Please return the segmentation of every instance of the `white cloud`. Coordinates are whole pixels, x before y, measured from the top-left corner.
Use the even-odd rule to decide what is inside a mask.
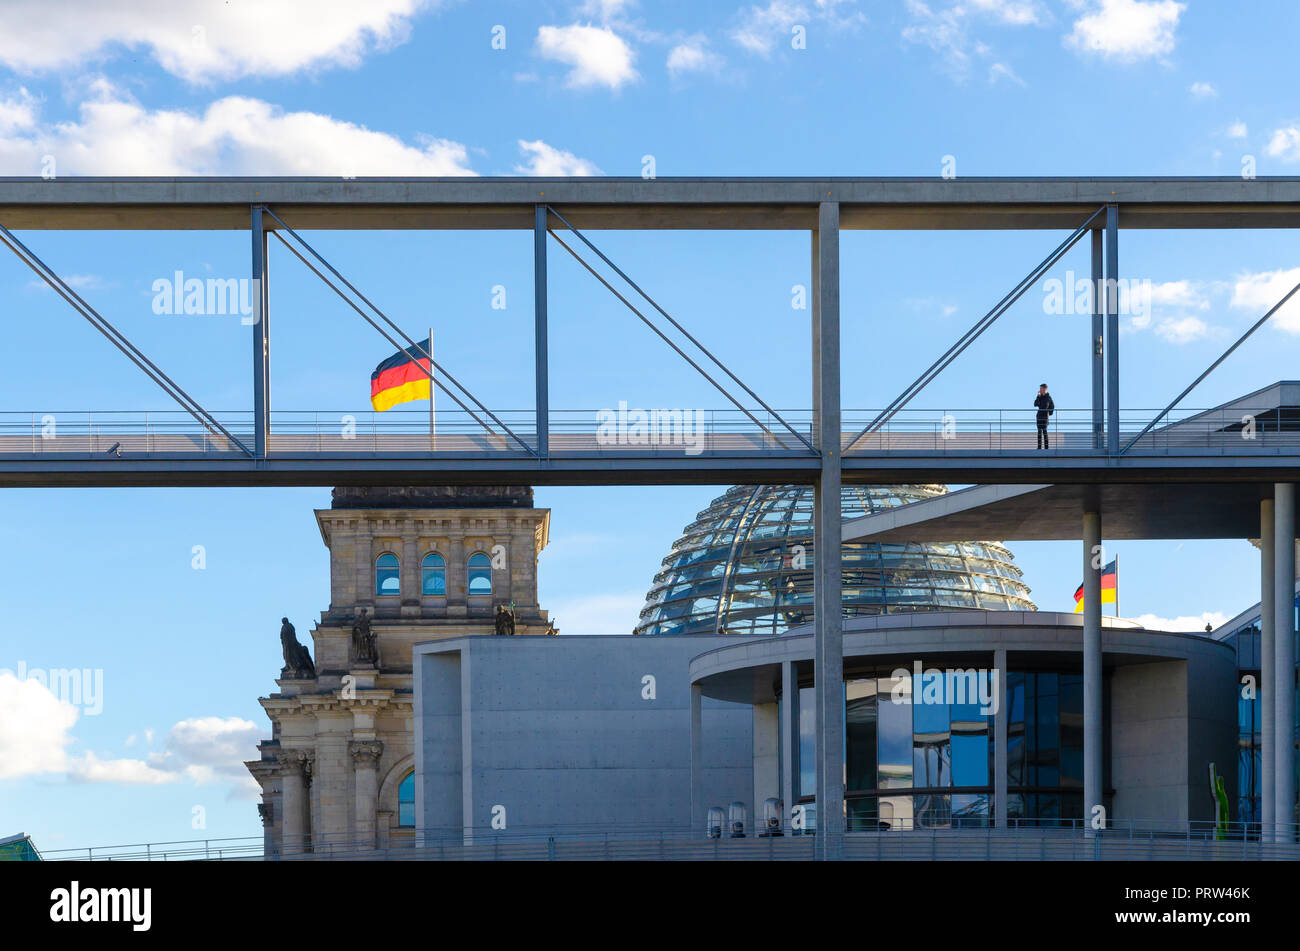
[[[177,774],[158,769],[146,761],[134,759],[101,760],[91,751],[81,756],[69,759],[66,769],[68,780],[78,783],[109,783],[129,785],[161,785],[177,782],[181,777]]]
[[[1294,124],[1288,126],[1280,127],[1273,132],[1266,147],[1266,154],[1287,163],[1292,163],[1300,161],[1300,127]]]
[[[586,0],[579,9],[580,15],[598,17],[603,23],[619,18],[627,9],[634,5],[633,0]]]
[[[712,72],[716,73],[721,67],[724,61],[722,57],[711,50],[706,38],[697,36],[689,39],[673,47],[667,57],[666,66],[670,76],[676,79],[688,73]]]
[[[1188,88],[1193,97],[1200,99],[1204,99],[1217,97],[1218,93],[1216,88],[1211,83],[1198,81],[1194,83]]]
[[[299,0],[261,0],[255,3],[217,3],[212,0],[134,0],[129,4],[105,3],[100,0],[8,0],[0,6],[0,63],[22,73],[53,70],[112,55],[118,49],[147,51],[167,72],[192,82],[252,76],[282,76],[310,68],[357,66],[367,53],[401,44],[409,34],[411,17],[434,4],[429,0],[312,0],[309,12]]]
[[[977,10],[992,15],[1001,22],[1011,25],[1028,25],[1040,23],[1044,15],[1037,3],[1030,0],[969,0],[969,5]]]
[[[1158,308],[1175,308],[1205,310],[1209,309],[1210,303],[1206,285],[1188,280],[1154,283],[1150,285],[1152,306]]]
[[[242,761],[255,758],[261,730],[252,722],[238,718],[202,717],[179,721],[168,734],[165,752],[152,754],[144,759],[104,759],[90,751],[76,755],[69,750],[75,741],[70,733],[80,717],[78,707],[58,699],[52,691],[36,679],[20,680],[9,671],[0,671],[0,779],[63,773],[69,782],[138,785],[163,785],[187,779],[197,783],[234,782],[233,795],[246,794],[250,778]],[[152,742],[153,730],[145,730],[146,742]],[[137,738],[132,733],[125,745],[132,746]]]
[[[544,58],[563,63],[571,67],[565,84],[573,88],[604,86],[616,91],[627,83],[640,79],[634,67],[635,53],[621,37],[610,29],[585,25],[574,24],[566,27],[543,26],[539,30],[536,42],[539,54]]]
[[[71,704],[60,700],[46,687],[34,679],[19,680],[12,672],[4,671],[0,673],[0,779],[13,778],[63,771],[67,758],[67,746],[73,741],[69,733],[79,717],[78,709]]]
[[[602,174],[600,169],[593,163],[569,152],[554,148],[541,140],[527,141],[520,139],[517,144],[525,157],[526,161],[514,167],[516,174],[549,177],[580,176],[593,176]]]
[[[1179,344],[1186,343],[1199,339],[1208,335],[1210,331],[1210,326],[1200,319],[1192,316],[1186,316],[1178,318],[1167,318],[1162,320],[1156,325],[1155,332],[1166,341]]]
[[[940,69],[958,80],[966,79],[975,58],[988,59],[995,55],[990,45],[970,34],[978,20],[991,21],[999,25],[1017,27],[1040,24],[1046,16],[1037,3],[1018,0],[972,0],[968,2],[949,2],[945,5],[933,7],[922,0],[906,0],[908,20],[901,33],[905,42],[927,46],[938,55]],[[1025,85],[1009,64],[995,61],[989,67],[988,77],[990,84],[1005,79]]]
[[[102,79],[92,86],[92,97],[80,105],[78,121],[42,124],[36,116],[27,126],[6,133],[0,127],[0,174],[39,175],[44,155],[55,157],[57,174],[118,175],[451,175],[472,174],[464,144],[428,137],[413,145],[387,134],[313,112],[285,112],[262,100],[236,96],[216,100],[201,113],[178,110],[148,110]]]
[[[1228,128],[1226,133],[1229,138],[1236,139],[1243,139],[1247,138],[1248,132],[1247,126],[1245,122],[1238,120],[1232,123]]]
[[[1091,11],[1074,22],[1072,32],[1064,38],[1066,46],[1084,54],[1093,54],[1125,63],[1164,56],[1173,51],[1175,44],[1175,30],[1186,5],[1175,0],[1092,0],[1088,6]]]
[[[1289,291],[1300,282],[1300,267],[1255,273],[1245,272],[1236,278],[1230,303],[1233,308],[1246,310],[1259,317],[1268,311]],[[1270,323],[1289,333],[1300,334],[1300,291],[1271,317]]]
[[[797,25],[807,27],[814,22],[826,25],[835,30],[854,28],[866,22],[865,15],[856,10],[856,0],[812,0],[811,6],[799,0],[772,0],[765,6],[752,6],[739,12],[737,25],[730,35],[737,44],[750,51],[765,56],[770,54],[779,41],[787,43],[792,39],[792,30]]]
[[[602,594],[553,602],[549,615],[563,635],[578,634],[630,634],[638,621],[639,613],[645,602],[645,593],[627,592],[619,594]]]
[[[994,84],[1000,79],[1005,79],[1013,82],[1023,87],[1025,83],[1014,71],[1009,65],[1001,62],[996,62],[990,66],[989,75],[989,83]]]
[[[1152,630],[1176,632],[1191,632],[1204,633],[1207,622],[1215,629],[1228,621],[1229,617],[1221,612],[1207,612],[1194,616],[1183,616],[1172,618],[1164,618],[1150,614],[1144,614],[1131,619],[1139,623],[1145,628]]]

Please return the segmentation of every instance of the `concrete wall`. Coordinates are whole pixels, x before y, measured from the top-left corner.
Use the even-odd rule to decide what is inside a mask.
[[[689,830],[691,799],[688,664],[693,655],[734,639],[717,637],[562,636],[558,637],[471,637],[416,645],[417,825],[423,829],[491,834],[494,807],[505,807],[506,832],[531,833],[584,827]],[[740,799],[754,817],[753,710],[748,706],[706,699],[703,709],[704,804],[723,806]],[[459,782],[459,810],[451,790]],[[645,679],[653,676],[653,697]]]
[[[1225,780],[1231,802],[1236,798],[1235,671],[1226,659],[1195,657],[1188,660],[1174,660],[1117,667],[1111,675],[1111,780],[1115,793],[1110,817],[1116,820],[1138,820],[1211,821],[1215,815],[1209,790],[1208,767],[1212,761]]]

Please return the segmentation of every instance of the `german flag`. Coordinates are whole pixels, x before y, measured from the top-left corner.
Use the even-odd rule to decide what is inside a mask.
[[[427,342],[398,352],[378,365],[371,376],[371,404],[375,411],[386,411],[395,405],[411,401],[430,398],[431,382],[431,361],[427,355],[428,347]]]
[[[1101,569],[1101,595],[1100,600],[1102,604],[1115,604],[1117,600],[1117,560],[1113,560]],[[1076,603],[1074,613],[1082,613],[1084,609],[1084,585],[1080,584],[1074,595]]]

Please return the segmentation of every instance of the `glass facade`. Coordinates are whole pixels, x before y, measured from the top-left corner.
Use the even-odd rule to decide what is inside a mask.
[[[1261,619],[1257,616],[1240,625],[1221,639],[1234,648],[1238,672],[1237,789],[1236,811],[1233,819],[1246,822],[1260,822],[1260,792],[1262,732],[1260,707]],[[1297,723],[1292,724],[1292,742],[1296,742],[1300,727],[1300,689],[1296,701]],[[1295,602],[1298,623],[1300,621],[1300,597]]]
[[[779,634],[813,619],[813,489],[809,486],[734,486],[698,515],[673,546],[654,579],[634,633],[657,635],[726,633],[753,636]],[[846,617],[935,610],[1036,610],[1010,551],[994,541],[937,544],[849,543],[842,548],[843,613]],[[842,518],[853,519],[946,493],[943,485],[845,486],[842,491]]]
[[[954,676],[927,672],[894,679],[892,669],[878,668],[851,673],[845,681],[845,797],[849,831],[987,826],[994,815],[995,740],[991,673],[968,669]],[[1008,818],[1039,823],[1082,818],[1082,675],[1077,672],[1008,672],[1004,700],[1008,714]],[[815,778],[814,687],[806,685],[799,690],[799,754],[798,801],[805,806],[810,828],[813,824]]]

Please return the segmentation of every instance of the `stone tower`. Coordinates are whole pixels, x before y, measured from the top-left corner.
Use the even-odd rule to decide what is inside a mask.
[[[495,635],[499,606],[512,608],[514,633],[524,635],[553,633],[537,598],[537,558],[549,539],[549,510],[533,508],[532,488],[508,486],[435,486],[408,488],[342,487],[334,489],[331,508],[314,512],[324,542],[330,553],[330,602],[311,632],[315,672],[284,667],[276,681],[280,691],[259,700],[272,723],[272,738],[258,745],[262,758],[245,764],[262,788],[261,812],[268,856],[283,851],[399,846],[413,837],[412,644],[467,635]],[[365,630],[367,622],[378,659],[367,656]]]

